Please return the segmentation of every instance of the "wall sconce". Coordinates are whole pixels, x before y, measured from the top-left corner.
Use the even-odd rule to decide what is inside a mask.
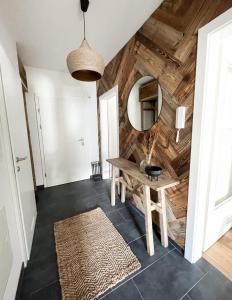
[[[180,107],[177,107],[176,112],[176,122],[175,126],[177,130],[176,141],[177,144],[179,141],[180,130],[184,128],[185,128],[185,119],[186,111],[186,107],[182,106],[178,106]]]

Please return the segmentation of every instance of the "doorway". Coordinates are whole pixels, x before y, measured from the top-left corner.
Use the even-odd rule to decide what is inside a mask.
[[[109,165],[106,160],[109,158],[114,158],[119,157],[119,123],[118,100],[118,86],[117,86],[105,93],[99,97],[100,117],[101,147],[101,151],[102,173],[103,179],[107,179],[111,177],[111,169]]]
[[[232,281],[232,258],[231,260],[232,254],[232,229],[231,229],[225,233],[218,241],[205,252],[203,253],[203,257],[209,262],[216,268],[220,271],[228,278]]]
[[[49,187],[81,180],[89,179],[91,174],[91,164],[92,158],[98,156],[98,151],[97,138],[98,134],[97,127],[97,105],[95,100],[84,97],[73,97],[69,96],[59,97],[44,97],[36,97],[37,115],[41,152],[44,172],[45,177],[44,182],[45,187]]]
[[[231,103],[232,91],[231,85],[232,79],[232,61],[231,57],[232,47],[232,8],[199,30],[198,39],[198,51],[196,81],[194,111],[191,163],[188,208],[187,227],[185,257],[192,263],[196,262],[200,258],[204,252],[222,237],[225,233],[229,231],[232,225],[232,123],[231,119],[232,109],[232,101]]]

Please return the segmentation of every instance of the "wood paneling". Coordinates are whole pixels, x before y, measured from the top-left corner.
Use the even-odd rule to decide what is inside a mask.
[[[168,198],[167,206],[169,225],[169,234],[180,246],[184,247],[188,189],[191,143],[193,106],[195,79],[197,36],[198,29],[232,6],[232,0],[196,0],[192,1],[184,0],[166,0],[151,16],[125,46],[107,66],[103,77],[98,83],[98,96],[117,85],[119,86],[120,123],[120,155],[125,158],[130,159],[139,163],[149,153],[149,140],[156,136],[156,141],[152,158],[153,163],[161,165],[165,170],[165,174],[174,177],[179,177],[181,183],[176,187],[169,189],[167,194]],[[145,133],[140,133],[131,127],[127,114],[127,101],[130,90],[135,82],[144,75],[152,75],[158,79],[163,91],[163,105],[159,121],[151,130]],[[181,131],[179,144],[175,144],[175,110],[178,105],[183,105],[187,107],[186,128]]]

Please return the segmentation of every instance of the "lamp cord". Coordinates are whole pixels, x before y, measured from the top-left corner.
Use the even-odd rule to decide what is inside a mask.
[[[85,13],[83,12],[84,28],[84,40],[86,40],[86,28],[85,17]]]

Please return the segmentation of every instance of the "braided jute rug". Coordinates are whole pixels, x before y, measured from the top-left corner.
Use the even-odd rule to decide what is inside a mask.
[[[91,211],[55,223],[54,227],[56,246],[59,274],[63,300],[91,300],[101,295],[131,274],[141,268],[140,263],[124,240],[104,213],[100,207]]]

